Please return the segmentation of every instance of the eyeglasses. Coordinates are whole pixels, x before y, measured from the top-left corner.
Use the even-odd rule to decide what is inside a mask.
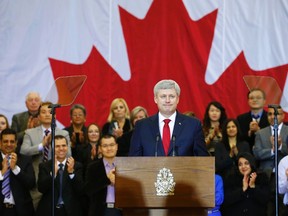
[[[118,144],[114,143],[110,143],[112,144],[107,144],[99,145],[103,148],[106,148],[111,147],[112,148]]]

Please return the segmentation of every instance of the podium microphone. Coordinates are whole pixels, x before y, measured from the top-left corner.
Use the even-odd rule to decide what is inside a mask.
[[[50,108],[57,108],[61,107],[61,104],[51,104],[47,107]]]
[[[175,135],[172,135],[172,147],[173,151],[172,149],[172,155],[173,157],[176,156],[175,149],[175,139],[176,139]]]
[[[158,155],[158,145],[160,137],[160,136],[158,133],[156,137],[155,150],[155,157],[159,156]]]

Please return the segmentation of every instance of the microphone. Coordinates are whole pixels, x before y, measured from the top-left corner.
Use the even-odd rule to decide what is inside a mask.
[[[159,156],[158,155],[158,145],[160,137],[160,136],[158,133],[156,137],[155,150],[155,157]]]
[[[61,106],[61,104],[51,104],[47,107],[49,108],[53,108],[51,109],[56,108],[62,107]]]
[[[175,135],[172,135],[172,155],[173,157],[176,156],[175,147],[175,139],[176,139]]]

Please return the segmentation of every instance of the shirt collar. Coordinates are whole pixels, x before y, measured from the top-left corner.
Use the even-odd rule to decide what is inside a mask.
[[[173,122],[175,122],[177,112],[176,111],[168,118],[164,117],[159,111],[159,122],[162,123],[164,123],[162,122],[166,119],[169,119]]]

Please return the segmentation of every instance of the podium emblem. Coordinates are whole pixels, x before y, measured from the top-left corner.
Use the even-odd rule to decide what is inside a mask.
[[[170,169],[164,168],[162,168],[157,175],[157,179],[155,183],[156,195],[159,196],[163,196],[174,195],[174,191],[176,183],[174,182],[174,178],[172,173],[171,173]]]

